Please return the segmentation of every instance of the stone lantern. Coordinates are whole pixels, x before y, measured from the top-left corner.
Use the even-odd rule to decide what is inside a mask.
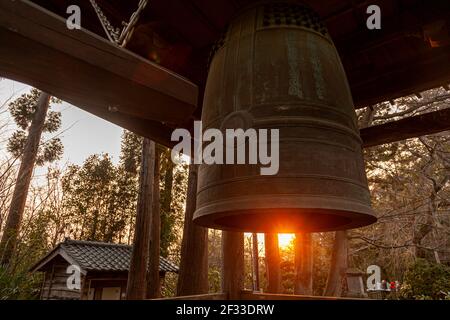
[[[366,275],[360,270],[355,268],[351,268],[346,271],[345,275],[346,287],[346,291],[345,296],[353,298],[366,298],[368,297],[365,291],[364,286],[363,275]]]

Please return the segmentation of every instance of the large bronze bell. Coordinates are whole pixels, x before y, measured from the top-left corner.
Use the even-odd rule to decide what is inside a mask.
[[[202,164],[199,169],[197,199],[197,209],[194,216],[194,222],[207,227],[235,231],[268,232],[315,232],[348,229],[367,225],[377,221],[370,206],[370,197],[365,172],[361,144],[354,107],[346,76],[337,51],[318,15],[308,7],[299,3],[271,1],[246,8],[232,22],[226,34],[216,47],[212,57],[205,93],[202,118],[204,129],[217,128],[223,131],[227,128],[275,128],[279,129],[279,172],[275,175],[260,175],[260,165],[240,164]]]

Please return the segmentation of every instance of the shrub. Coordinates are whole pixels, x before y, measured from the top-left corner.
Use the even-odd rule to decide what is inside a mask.
[[[38,275],[33,275],[27,272],[26,270],[12,273],[1,267],[0,268],[0,300],[8,300],[27,299],[25,300],[35,299],[39,298],[40,283],[41,277]]]
[[[450,293],[450,267],[442,264],[431,263],[423,259],[418,259],[414,264],[409,267],[404,276],[404,283],[401,290],[401,296],[406,299],[426,300],[429,299],[449,299]]]

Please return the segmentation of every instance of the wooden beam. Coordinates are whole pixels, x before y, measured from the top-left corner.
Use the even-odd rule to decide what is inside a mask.
[[[326,300],[330,301],[341,300],[366,300],[368,299],[347,298],[337,297],[315,296],[302,295],[284,294],[277,294],[259,293],[255,293],[248,291],[241,291],[241,300],[298,300]]]
[[[450,130],[450,108],[419,115],[395,121],[362,129],[360,132],[364,148],[371,147],[384,144],[422,136]]]
[[[227,294],[223,293],[212,293],[211,294],[207,294],[191,295],[187,296],[171,297],[167,298],[151,299],[154,300],[227,300]]]
[[[305,295],[281,294],[255,293],[246,290],[242,290],[239,294],[238,300],[298,300],[326,300],[330,301],[343,300],[368,300],[366,299],[336,297],[315,296]],[[169,300],[167,301],[176,300],[230,300],[226,293],[215,293],[211,294],[206,294],[186,296],[174,297],[167,298],[153,299],[154,300]]]
[[[384,101],[390,100],[444,85],[450,82],[450,52],[450,48],[436,48],[435,50],[417,58],[415,62],[413,61],[393,66],[386,66],[382,70],[381,68],[375,69],[371,66],[357,71],[351,71],[349,77],[352,93],[356,108],[360,108]],[[377,76],[369,77],[370,74]],[[377,95],[372,94],[376,91]]]
[[[422,34],[427,24],[450,19],[450,3],[446,1],[433,2],[432,5],[426,2],[396,3],[392,1],[392,6],[397,9],[382,17],[382,28],[378,30],[370,30],[363,24],[353,32],[348,32],[343,35],[333,38],[344,65],[348,78],[356,108],[359,108],[408,95],[440,86],[450,81],[450,66],[448,62],[450,58],[450,47],[431,48],[422,38]],[[386,10],[387,3],[380,2],[381,11]],[[387,52],[388,59],[381,56]],[[366,61],[362,62],[364,56]]]
[[[171,141],[171,135],[173,131],[173,128],[156,121],[149,120],[118,112],[109,112],[103,108],[92,108],[89,112],[99,117],[107,120],[119,126],[135,133],[139,135],[150,139],[171,149],[176,143]]]
[[[424,26],[430,23],[443,19],[444,21],[450,17],[450,7],[449,3],[444,1],[436,2],[431,5],[425,2],[413,3],[403,5],[399,8],[400,4],[400,1],[390,3],[395,9],[382,18],[382,28],[378,30],[371,30],[366,27],[366,21],[360,21],[359,27],[353,32],[344,34],[343,36],[332,38],[341,56],[347,57],[372,52],[385,44],[402,38],[406,39],[416,38],[420,43],[421,33]],[[375,1],[363,1],[347,12],[364,12],[364,17],[369,17],[365,13],[367,7],[369,3],[374,4]],[[386,4],[378,3],[382,11],[387,9]],[[327,19],[337,18],[336,16]]]
[[[197,104],[198,94],[198,87],[184,78],[117,46],[86,30],[69,30],[64,19],[26,0],[5,0],[0,2],[0,76],[29,84],[64,100],[87,111],[102,115],[106,120],[110,120],[109,113],[123,114],[137,118],[154,121],[172,127],[179,126],[188,122]],[[146,136],[153,139],[153,133]]]

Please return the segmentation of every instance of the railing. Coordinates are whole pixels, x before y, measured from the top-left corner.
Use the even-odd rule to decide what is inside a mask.
[[[203,294],[195,295],[183,296],[175,297],[165,298],[153,299],[156,300],[227,300],[227,294],[225,293],[215,293],[213,294]]]
[[[340,300],[368,300],[366,299],[357,298],[337,297],[313,296],[307,295],[280,294],[262,293],[243,290],[240,295],[240,300],[305,300],[327,300],[331,301]],[[212,294],[204,294],[185,296],[155,299],[156,300],[228,300],[228,295],[225,293],[216,293]]]

